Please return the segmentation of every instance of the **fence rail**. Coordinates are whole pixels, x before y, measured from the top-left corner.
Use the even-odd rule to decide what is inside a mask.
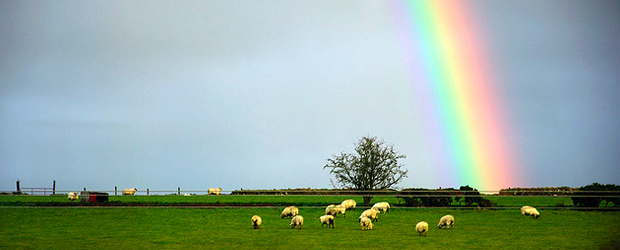
[[[23,187],[25,188],[21,188],[23,193],[29,193],[32,195],[34,195],[36,193],[40,195],[45,196],[50,195],[55,193],[55,190],[52,188],[35,188]]]

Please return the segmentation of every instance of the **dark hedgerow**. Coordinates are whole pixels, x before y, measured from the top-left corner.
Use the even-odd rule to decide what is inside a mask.
[[[572,200],[574,205],[580,207],[599,207],[602,201],[606,201],[605,206],[612,202],[614,207],[620,207],[620,186],[611,184],[603,185],[599,183],[593,183],[593,184],[581,187],[577,191],[573,193]]]
[[[449,206],[454,202],[459,203],[464,202],[466,206],[472,206],[475,204],[480,207],[494,207],[498,205],[488,199],[484,199],[477,190],[468,186],[462,186],[457,190],[453,188],[443,189],[404,189],[398,193],[397,197],[403,200],[406,206],[419,207],[444,207]]]

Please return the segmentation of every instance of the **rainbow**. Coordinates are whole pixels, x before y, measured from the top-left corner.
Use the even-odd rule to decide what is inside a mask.
[[[497,190],[516,185],[517,178],[514,172],[515,163],[510,146],[509,130],[502,113],[504,107],[495,89],[497,82],[486,56],[485,45],[482,40],[480,27],[472,17],[476,16],[465,1],[437,0],[439,1],[394,1],[392,6],[399,28],[399,34],[411,80],[411,88],[415,107],[419,112],[421,122],[425,131],[425,139],[431,153],[433,167],[437,172],[437,183],[450,186],[470,185],[480,190]]]

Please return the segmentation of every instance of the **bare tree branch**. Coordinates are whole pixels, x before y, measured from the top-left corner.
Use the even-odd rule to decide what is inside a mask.
[[[408,170],[404,169],[402,164],[398,163],[398,160],[406,158],[406,156],[395,151],[392,145],[385,145],[384,141],[379,140],[375,137],[362,137],[355,145],[355,154],[343,153],[339,155],[333,155],[331,159],[327,159],[327,164],[322,168],[330,170],[330,174],[334,175],[336,181],[329,179],[333,187],[352,188],[361,190],[384,189],[390,188],[400,182],[403,178],[407,177]]]

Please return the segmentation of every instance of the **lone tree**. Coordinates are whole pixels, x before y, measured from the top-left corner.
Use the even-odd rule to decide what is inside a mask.
[[[333,187],[339,186],[343,188],[350,188],[360,190],[366,190],[387,189],[400,182],[403,178],[407,176],[408,171],[401,169],[403,165],[398,163],[398,160],[407,157],[395,151],[392,145],[385,145],[385,142],[374,137],[363,137],[355,145],[355,153],[353,154],[344,152],[339,155],[333,155],[333,158],[329,159],[323,169],[330,169],[330,174],[334,175],[336,181],[329,179]],[[367,207],[372,197],[372,192],[366,192],[364,195],[364,202]]]

